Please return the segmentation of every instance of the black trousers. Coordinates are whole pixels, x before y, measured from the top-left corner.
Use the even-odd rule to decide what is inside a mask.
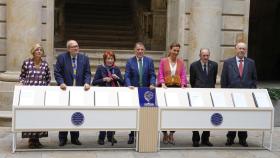
[[[210,131],[203,131],[202,135],[201,136],[201,140],[202,142],[206,142],[209,141]],[[195,141],[199,142],[200,140],[200,138],[199,131],[193,131],[192,141],[194,142]]]
[[[135,131],[131,131],[129,135],[129,137],[134,137],[134,135]]]
[[[163,134],[167,134],[167,131],[162,131]],[[176,131],[171,131],[169,132],[174,134],[175,132]]]
[[[239,141],[246,141],[247,137],[248,136],[247,131],[239,131],[238,133]],[[227,138],[233,140],[235,139],[236,135],[236,131],[229,131],[227,134]]]
[[[115,131],[106,131],[108,132],[104,131],[100,131],[99,134],[99,139],[104,140],[106,136],[107,133],[107,139],[110,140],[112,139],[114,134],[115,134]]]
[[[59,134],[59,140],[63,140],[67,139],[68,131],[60,131]],[[70,131],[71,139],[72,140],[80,138],[79,137],[79,132],[77,131]]]

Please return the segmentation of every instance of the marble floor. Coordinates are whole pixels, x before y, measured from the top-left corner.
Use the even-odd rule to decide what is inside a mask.
[[[167,145],[161,144],[162,150],[155,153],[139,153],[134,150],[135,145],[127,146],[127,132],[117,132],[116,137],[118,143],[113,146],[107,142],[104,146],[97,145],[97,139],[98,131],[84,131],[80,132],[80,141],[84,144],[78,147],[84,150],[80,151],[77,146],[68,143],[64,148],[58,147],[57,132],[49,132],[49,137],[41,139],[41,141],[44,146],[43,150],[53,149],[57,151],[18,151],[14,153],[11,152],[12,142],[12,135],[10,127],[0,127],[0,158],[80,158],[146,158],[150,157],[161,158],[240,158],[280,158],[280,127],[275,127],[273,135],[273,146],[272,151],[255,149],[251,147],[258,148],[261,144],[262,132],[249,131],[248,143],[251,148],[241,148],[237,143],[231,148],[224,147],[225,139],[225,135],[226,131],[212,131],[210,139],[215,146],[211,148],[200,147],[198,148],[191,148],[191,131],[178,131],[175,133],[176,145]],[[17,148],[22,150],[27,149],[27,139],[20,139],[20,134],[17,135]],[[268,134],[265,137],[265,145],[268,145]]]

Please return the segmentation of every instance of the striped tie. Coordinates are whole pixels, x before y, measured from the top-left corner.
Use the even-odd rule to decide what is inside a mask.
[[[72,59],[73,75],[73,86],[76,86],[76,78],[77,70],[76,59],[74,56]]]

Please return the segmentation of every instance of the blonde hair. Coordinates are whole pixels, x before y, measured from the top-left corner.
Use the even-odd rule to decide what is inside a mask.
[[[42,53],[42,57],[46,55],[45,54],[43,47],[38,43],[37,43],[33,45],[30,52],[32,56],[33,55],[34,55],[35,50],[39,48],[40,48]]]

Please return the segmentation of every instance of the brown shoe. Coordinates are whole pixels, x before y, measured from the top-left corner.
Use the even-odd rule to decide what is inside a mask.
[[[166,132],[163,136],[163,142],[164,144],[168,144],[169,140],[169,137],[167,133]]]
[[[169,143],[175,145],[174,136],[173,138],[173,133],[170,133],[168,139],[169,137],[168,141]]]

